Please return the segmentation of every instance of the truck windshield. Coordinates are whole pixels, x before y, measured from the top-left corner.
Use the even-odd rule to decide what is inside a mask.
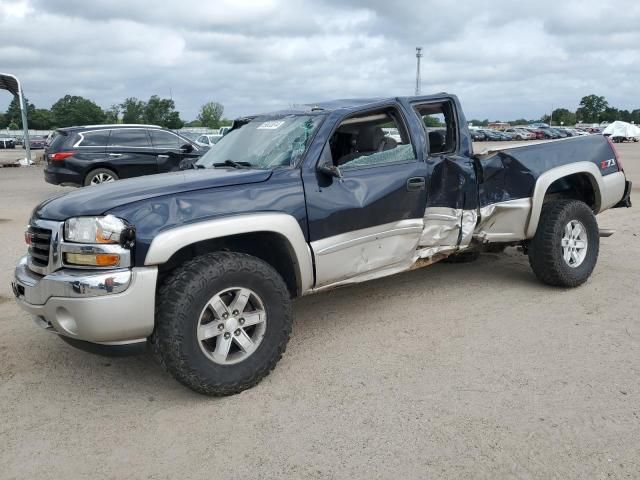
[[[214,146],[198,160],[197,165],[204,168],[233,163],[255,168],[270,168],[294,165],[306,149],[315,131],[325,117],[321,115],[287,115],[285,116],[262,116],[254,118],[229,132]]]

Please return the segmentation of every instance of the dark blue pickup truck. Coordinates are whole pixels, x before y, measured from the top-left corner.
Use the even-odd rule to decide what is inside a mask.
[[[596,265],[601,234],[595,215],[611,207],[630,206],[630,186],[610,142],[596,135],[474,154],[464,115],[455,95],[440,94],[432,96],[339,101],[237,119],[229,133],[213,148],[185,170],[85,188],[43,202],[33,212],[25,237],[30,249],[16,268],[13,288],[19,304],[42,325],[78,347],[125,348],[148,344],[175,378],[194,390],[211,395],[233,394],[256,384],[273,368],[285,350],[292,326],[291,299],[344,284],[365,281],[440,261],[470,261],[484,249],[520,246],[541,282],[570,288],[585,283]]]

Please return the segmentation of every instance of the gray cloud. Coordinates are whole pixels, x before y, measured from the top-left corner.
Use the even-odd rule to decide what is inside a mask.
[[[414,46],[424,46],[423,92],[449,91],[460,95],[469,117],[493,118],[538,117],[554,106],[576,107],[581,96],[592,93],[604,94],[612,104],[624,108],[640,108],[640,4],[634,0],[619,0],[615,6],[601,0],[516,2],[492,0],[448,2],[429,0],[394,3],[380,0],[303,0],[294,4],[282,0],[218,1],[202,2],[191,0],[176,2],[96,0],[3,0],[0,7],[0,69],[19,75],[31,101],[46,108],[66,93],[88,96],[105,108],[131,95],[145,99],[154,94],[168,97],[170,90],[184,119],[194,118],[200,104],[213,99],[224,103],[228,117],[280,108],[292,104],[337,98],[405,95],[413,93],[415,65]],[[9,95],[0,95],[0,111],[10,101]]]

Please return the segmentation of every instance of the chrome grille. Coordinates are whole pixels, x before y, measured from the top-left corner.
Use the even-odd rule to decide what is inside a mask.
[[[28,251],[33,265],[44,268],[49,265],[50,247],[52,234],[51,230],[33,226],[29,226],[27,232],[30,238],[30,245]]]

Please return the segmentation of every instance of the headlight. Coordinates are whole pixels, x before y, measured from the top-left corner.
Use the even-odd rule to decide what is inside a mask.
[[[68,219],[65,223],[64,232],[65,240],[71,242],[91,244],[119,244],[128,248],[132,248],[135,237],[135,232],[133,228],[124,221],[112,215],[97,217],[77,217]]]

